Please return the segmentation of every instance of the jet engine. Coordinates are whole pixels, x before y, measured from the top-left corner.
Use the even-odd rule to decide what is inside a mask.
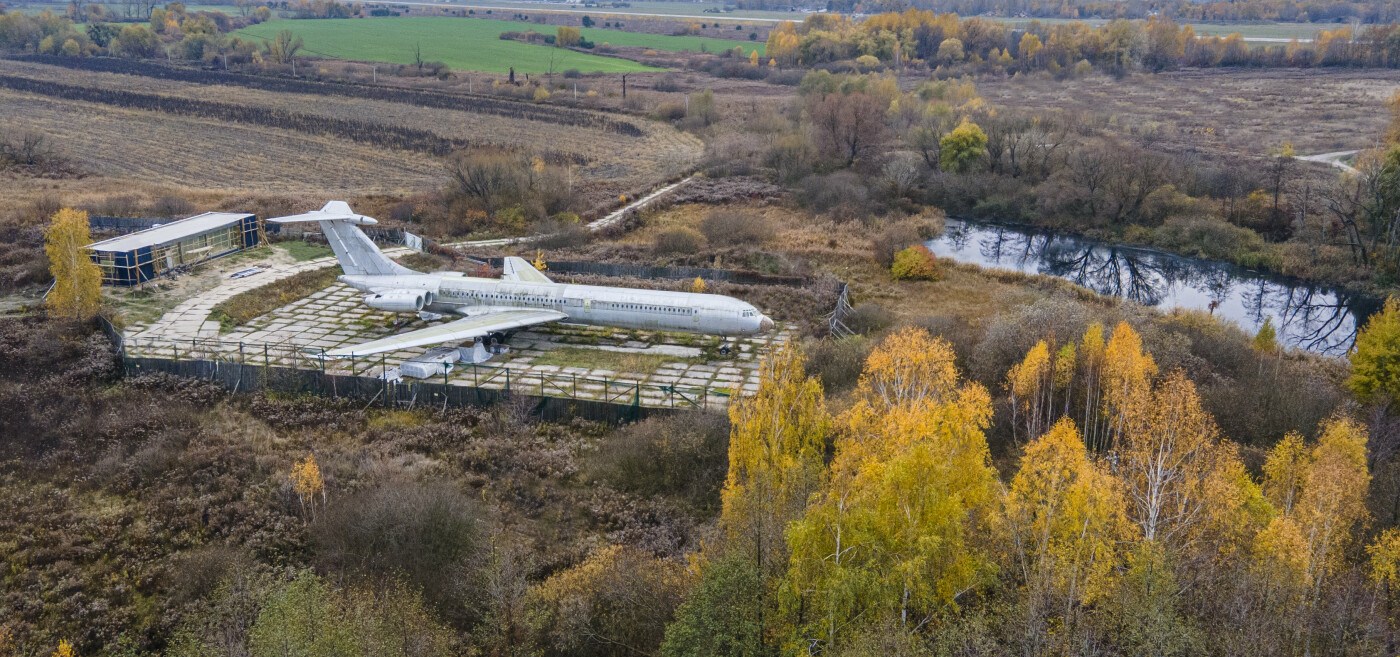
[[[407,290],[392,290],[385,292],[365,295],[363,299],[364,303],[374,309],[390,312],[417,312],[423,309],[426,304],[431,303],[430,292]]]

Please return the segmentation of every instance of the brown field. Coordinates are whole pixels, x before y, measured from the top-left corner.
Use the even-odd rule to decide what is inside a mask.
[[[439,184],[447,178],[444,168],[434,158],[418,153],[381,149],[338,139],[317,137],[284,130],[57,99],[0,89],[0,132],[11,134],[34,131],[49,138],[59,153],[71,159],[80,169],[101,176],[205,189],[250,190],[273,193],[291,193],[320,191],[370,193],[402,193]]]
[[[627,137],[587,127],[553,125],[542,121],[415,106],[403,103],[331,96],[271,92],[248,88],[190,83],[137,76],[83,71],[22,62],[0,61],[0,72],[73,85],[159,94],[208,101],[272,107],[295,113],[370,122],[430,131],[444,137],[497,145],[526,152],[536,151],[579,156],[590,160],[576,171],[581,179],[590,181],[609,180],[628,188],[647,187],[685,170],[703,152],[700,140],[660,123],[641,119],[631,121],[645,132],[644,137]]]
[[[1127,127],[1152,130],[1169,145],[1261,155],[1284,141],[1292,142],[1300,155],[1369,147],[1387,123],[1383,103],[1400,85],[1400,71],[1378,69],[1358,70],[1318,69],[1235,70],[1209,69],[1129,76],[1119,81],[1103,75],[1062,81],[1031,77],[977,81],[977,91],[992,105],[1026,109],[1061,111],[1076,115],[1090,115]]]

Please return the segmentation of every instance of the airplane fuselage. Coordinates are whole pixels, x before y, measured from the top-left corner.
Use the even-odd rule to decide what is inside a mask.
[[[553,310],[568,315],[564,322],[630,329],[677,331],[728,336],[757,334],[772,326],[771,321],[750,304],[723,295],[553,283],[522,282],[464,276],[456,273],[433,273],[429,274],[340,276],[341,281],[359,290],[372,293],[382,290],[421,290],[424,294],[423,310],[469,316],[504,309],[529,308]]]

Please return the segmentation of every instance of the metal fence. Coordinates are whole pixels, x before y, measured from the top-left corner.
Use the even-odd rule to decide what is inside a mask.
[[[355,398],[388,407],[489,405],[518,396],[532,400],[540,414],[577,415],[600,421],[631,420],[660,409],[704,409],[724,406],[734,390],[719,387],[650,384],[628,378],[602,379],[573,374],[541,372],[478,364],[444,364],[442,374],[420,381],[386,378],[384,373],[393,371],[386,356],[328,363],[323,350],[262,343],[256,344],[205,339],[163,340],[116,336],[127,376],[158,372],[215,382],[232,391],[272,390],[293,394],[313,394]]]

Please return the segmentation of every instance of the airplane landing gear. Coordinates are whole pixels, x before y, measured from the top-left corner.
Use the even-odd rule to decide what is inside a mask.
[[[726,356],[730,355],[731,351],[731,347],[728,339],[724,338],[721,342],[719,348],[719,354]]]

